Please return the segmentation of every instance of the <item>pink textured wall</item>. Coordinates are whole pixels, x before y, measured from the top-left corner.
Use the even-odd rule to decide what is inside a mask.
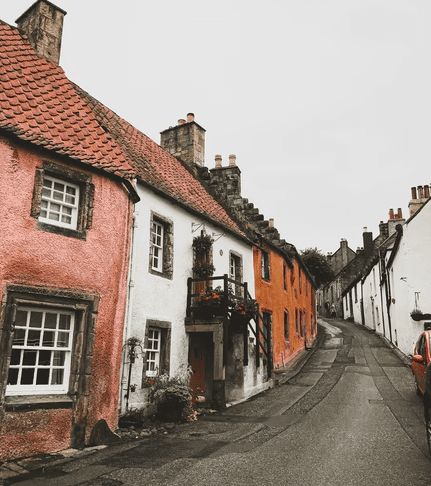
[[[4,138],[0,138],[0,229],[0,298],[4,303],[6,286],[10,284],[20,284],[77,290],[100,295],[99,311],[96,322],[96,333],[94,346],[87,432],[98,419],[104,418],[112,428],[117,424],[117,409],[125,304],[131,204],[128,195],[118,182],[90,171],[95,190],[93,223],[86,240],[82,240],[55,234],[37,229],[37,222],[30,214],[36,167],[44,160],[59,162],[55,157],[45,158],[36,150],[10,142]],[[11,451],[18,451],[21,456],[70,446],[71,410],[41,411],[8,413],[0,428],[0,459],[10,457]],[[41,442],[36,423],[43,423],[46,440]],[[18,440],[13,437],[19,428],[20,448],[8,446]],[[22,424],[28,424],[28,431]]]

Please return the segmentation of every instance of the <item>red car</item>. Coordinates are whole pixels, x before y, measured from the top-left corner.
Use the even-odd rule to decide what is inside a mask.
[[[412,359],[411,366],[412,372],[415,378],[416,387],[417,393],[423,396],[426,390],[426,370],[431,361],[430,351],[431,337],[431,330],[427,330],[422,333],[417,341]]]
[[[426,330],[421,334],[415,347],[414,354],[412,358],[411,368],[415,378],[417,393],[423,396],[427,439],[429,448],[431,455],[431,350],[431,330]]]

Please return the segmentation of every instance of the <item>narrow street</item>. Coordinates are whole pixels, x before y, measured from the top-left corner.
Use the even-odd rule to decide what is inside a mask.
[[[224,413],[207,417],[191,425],[183,425],[161,439],[151,438],[107,448],[89,457],[72,461],[17,483],[23,486],[78,485],[222,485],[380,485],[431,485],[431,462],[428,455],[423,423],[421,399],[416,396],[411,372],[379,338],[355,325],[341,321],[328,320],[325,326],[325,340],[295,379],[245,403],[228,409]]]

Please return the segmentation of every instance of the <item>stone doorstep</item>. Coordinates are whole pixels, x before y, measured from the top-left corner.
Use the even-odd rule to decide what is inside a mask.
[[[107,447],[106,445],[99,445],[85,448],[81,450],[70,448],[53,453],[29,457],[6,462],[0,465],[0,481],[21,475],[49,466],[57,465],[74,459],[78,457],[86,456],[94,453]]]

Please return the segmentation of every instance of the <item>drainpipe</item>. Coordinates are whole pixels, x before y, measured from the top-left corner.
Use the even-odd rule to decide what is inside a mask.
[[[123,328],[123,351],[122,368],[119,394],[120,392],[120,414],[122,410],[125,396],[123,396],[124,386],[126,380],[125,373],[126,373],[124,364],[125,362],[125,358],[128,353],[126,343],[127,337],[131,328],[132,314],[134,291],[134,267],[133,263],[134,257],[134,246],[136,222],[137,211],[136,210],[136,205],[133,206],[132,223],[130,233],[130,249],[128,273],[127,302],[125,321]],[[126,393],[130,393],[128,389]]]

